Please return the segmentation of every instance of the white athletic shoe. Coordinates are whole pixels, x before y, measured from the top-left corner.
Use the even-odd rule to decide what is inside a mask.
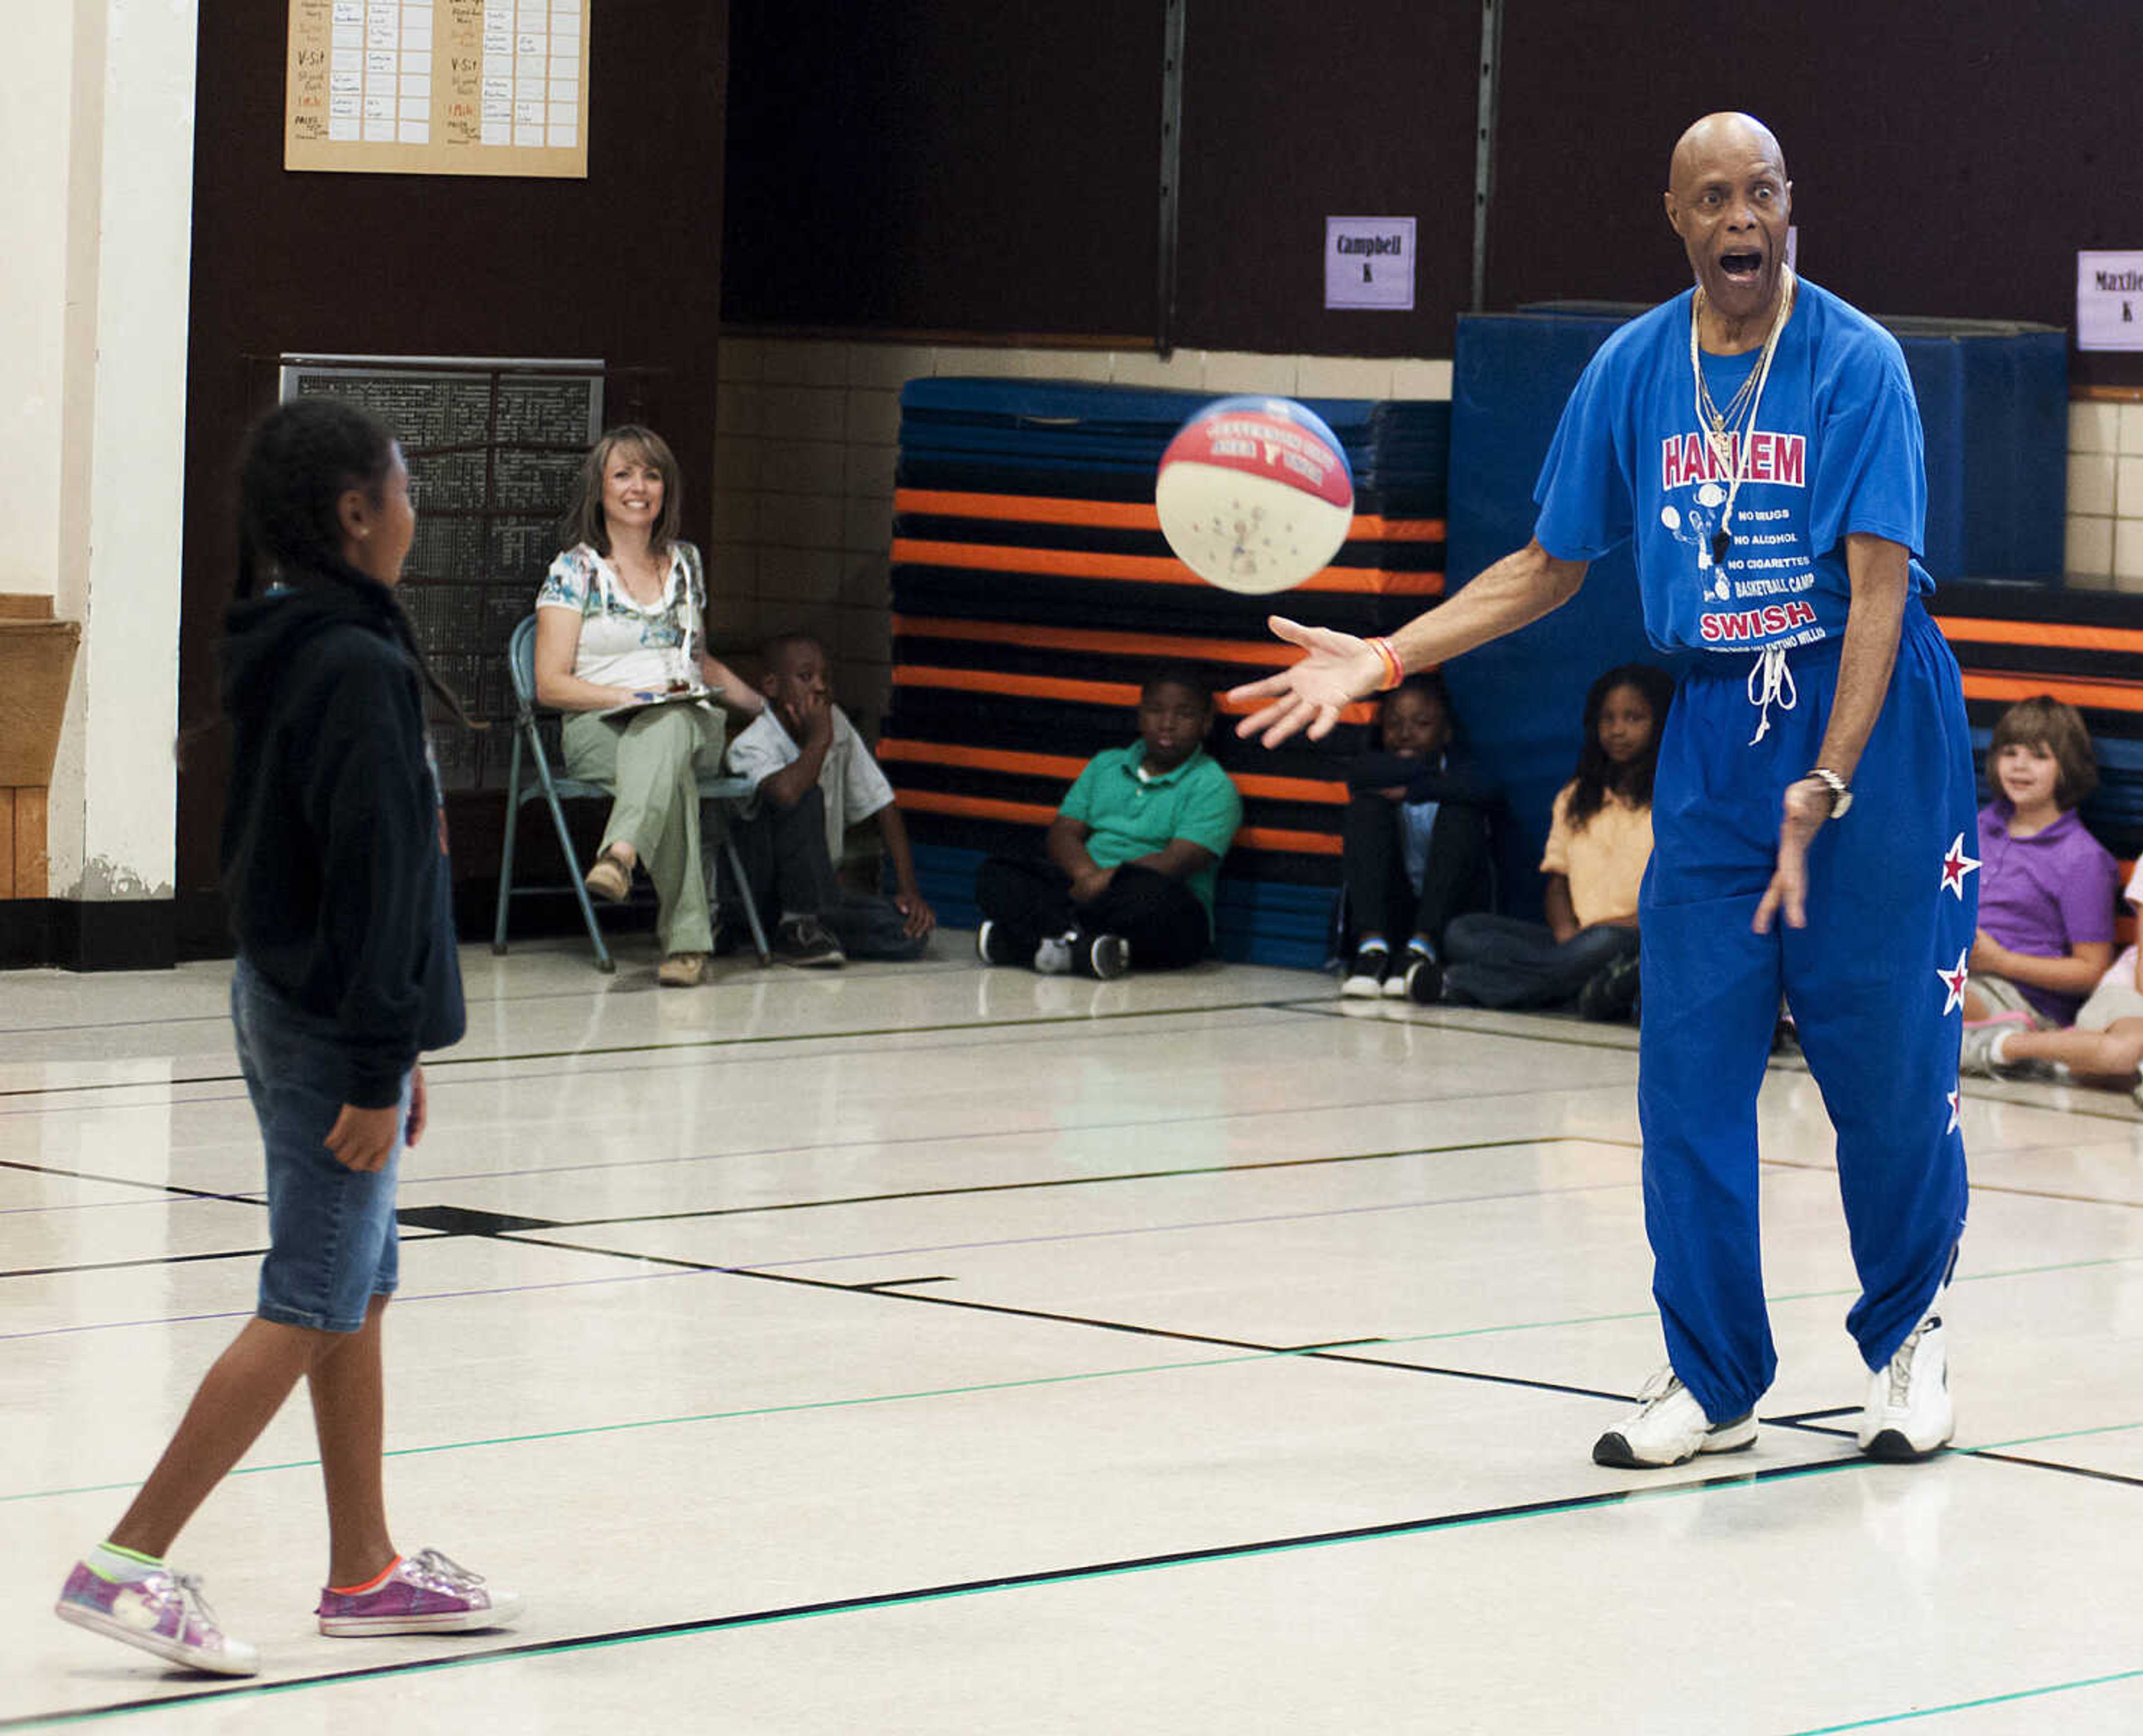
[[[1909,1462],[1928,1458],[1949,1443],[1954,1432],[1954,1413],[1947,1380],[1947,1360],[1941,1317],[1930,1313],[1908,1337],[1885,1368],[1871,1375],[1868,1395],[1856,1432],[1859,1447],[1868,1457],[1890,1462]]]
[[[1741,1451],[1753,1446],[1758,1428],[1752,1411],[1727,1422],[1714,1424],[1670,1367],[1660,1369],[1640,1392],[1638,1410],[1596,1441],[1592,1455],[1595,1463],[1624,1468],[1660,1468],[1681,1463],[1698,1455]]]

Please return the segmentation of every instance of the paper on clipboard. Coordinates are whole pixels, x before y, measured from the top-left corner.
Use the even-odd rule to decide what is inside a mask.
[[[621,715],[666,705],[696,703],[714,699],[714,690],[696,684],[690,686],[663,691],[647,691],[636,694],[631,701],[597,711],[595,715],[606,718]]]

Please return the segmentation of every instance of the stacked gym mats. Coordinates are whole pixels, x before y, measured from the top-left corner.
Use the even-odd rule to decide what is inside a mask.
[[[1205,395],[1034,381],[948,378],[913,381],[903,390],[893,562],[894,696],[878,751],[913,833],[925,893],[948,922],[973,922],[974,868],[990,850],[1034,850],[1066,788],[1094,753],[1136,739],[1138,688],[1156,667],[1185,665],[1216,692],[1273,670],[1286,660],[1265,625],[1274,606],[1306,622],[1360,633],[1387,632],[1436,600],[1443,586],[1448,404],[1311,401],[1347,448],[1358,507],[1348,542],[1328,569],[1280,600],[1239,596],[1205,586],[1167,551],[1151,502],[1161,452]],[[1327,742],[1268,750],[1238,739],[1225,710],[1208,743],[1245,798],[1245,823],[1221,873],[1216,913],[1222,957],[1299,967],[1323,963],[1338,881],[1345,761],[1362,744],[1373,708],[1359,705]]]
[[[1133,739],[1139,681],[1156,665],[1188,665],[1217,691],[1270,670],[1286,657],[1264,626],[1270,611],[1358,633],[1387,632],[1443,596],[1447,564],[1458,584],[1531,535],[1532,487],[1566,393],[1597,345],[1634,309],[1595,306],[1533,309],[1460,320],[1453,403],[1311,401],[1346,447],[1358,496],[1353,532],[1329,569],[1278,599],[1235,596],[1202,584],[1167,551],[1151,504],[1156,468],[1168,439],[1209,395],[1022,380],[925,378],[904,388],[893,556],[894,697],[879,750],[913,830],[926,893],[949,922],[972,922],[974,868],[988,850],[1033,850],[1064,789],[1091,754]],[[2143,598],[2064,587],[2060,576],[2066,485],[2066,340],[2048,328],[1897,319],[1926,428],[1930,495],[1927,561],[1939,581],[1934,611],[1962,663],[1977,748],[2007,703],[2046,691],[2079,705],[2093,732],[2104,779],[2085,819],[2124,860],[2143,848]],[[1502,857],[1507,908],[1537,913],[1538,852],[1552,794],[1576,761],[1582,694],[1592,675],[1621,660],[1661,660],[1644,640],[1627,550],[1597,563],[1573,604],[1448,671],[1472,744],[1504,785],[1510,814]],[[1245,823],[1220,879],[1219,950],[1225,958],[1312,967],[1326,959],[1338,880],[1344,767],[1366,740],[1372,707],[1360,705],[1328,741],[1268,750],[1238,739],[1225,712],[1208,744],[1245,796]]]

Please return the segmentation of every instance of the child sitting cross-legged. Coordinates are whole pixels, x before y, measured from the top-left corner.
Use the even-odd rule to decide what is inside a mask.
[[[1241,819],[1241,799],[1229,777],[1202,748],[1214,715],[1210,690],[1189,672],[1163,669],[1145,680],[1137,712],[1140,739],[1128,747],[1103,750],[1087,763],[1065,796],[1044,838],[1042,859],[999,854],[986,858],[978,873],[975,898],[984,918],[977,932],[977,950],[986,965],[1028,965],[1039,972],[1115,978],[1131,969],[1179,968],[1204,957],[1212,944],[1215,877]]]
[[[2044,695],[2012,706],[1997,724],[1987,759],[1998,795],[1978,815],[1976,861],[1964,857],[1951,872],[1979,873],[1979,928],[1971,952],[1961,1071],[1982,1076],[2013,1077],[2037,1064],[2064,1063],[2076,1078],[2131,1087],[2143,1050],[2143,996],[2138,996],[2134,950],[2112,962],[2116,863],[2083,825],[2075,809],[2097,784],[2096,764],[2086,727],[2073,707]],[[2131,883],[2129,898],[2143,895],[2143,883]]]
[[[1661,732],[1674,690],[1670,676],[1650,665],[1629,665],[1610,670],[1593,681],[1583,711],[1585,737],[1576,776],[1557,794],[1541,867],[1547,879],[1544,925],[1496,914],[1470,914],[1454,918],[1446,932],[1446,963],[1412,970],[1406,982],[1408,997],[1422,1004],[1445,1002],[1502,1008],[1560,1006],[1575,1001],[1581,1015],[1601,1020],[1625,1017],[1634,1009],[1638,990],[1638,893],[1651,849],[1651,791]]]
[[[832,698],[830,665],[824,646],[809,635],[790,632],[765,645],[760,686],[766,708],[728,749],[730,769],[755,784],[754,801],[736,824],[737,843],[757,905],[780,911],[772,949],[785,962],[812,967],[839,967],[846,959],[910,960],[923,955],[937,919],[918,886],[913,852],[893,789],[848,717]],[[893,893],[844,887],[838,875],[847,831],[874,819],[895,883]]]

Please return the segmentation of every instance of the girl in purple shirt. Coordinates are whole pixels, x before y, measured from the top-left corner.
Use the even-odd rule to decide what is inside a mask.
[[[1978,931],[1968,960],[1971,975],[1964,1006],[1967,1024],[1993,1020],[2029,1029],[2066,1026],[2112,960],[2118,868],[2113,858],[2084,827],[2075,809],[2098,783],[2095,757],[2084,722],[2073,707],[2044,695],[2012,705],[1996,724],[1987,760],[1998,795],[1977,814],[1977,859],[1957,852],[1953,872],[1980,873]]]

